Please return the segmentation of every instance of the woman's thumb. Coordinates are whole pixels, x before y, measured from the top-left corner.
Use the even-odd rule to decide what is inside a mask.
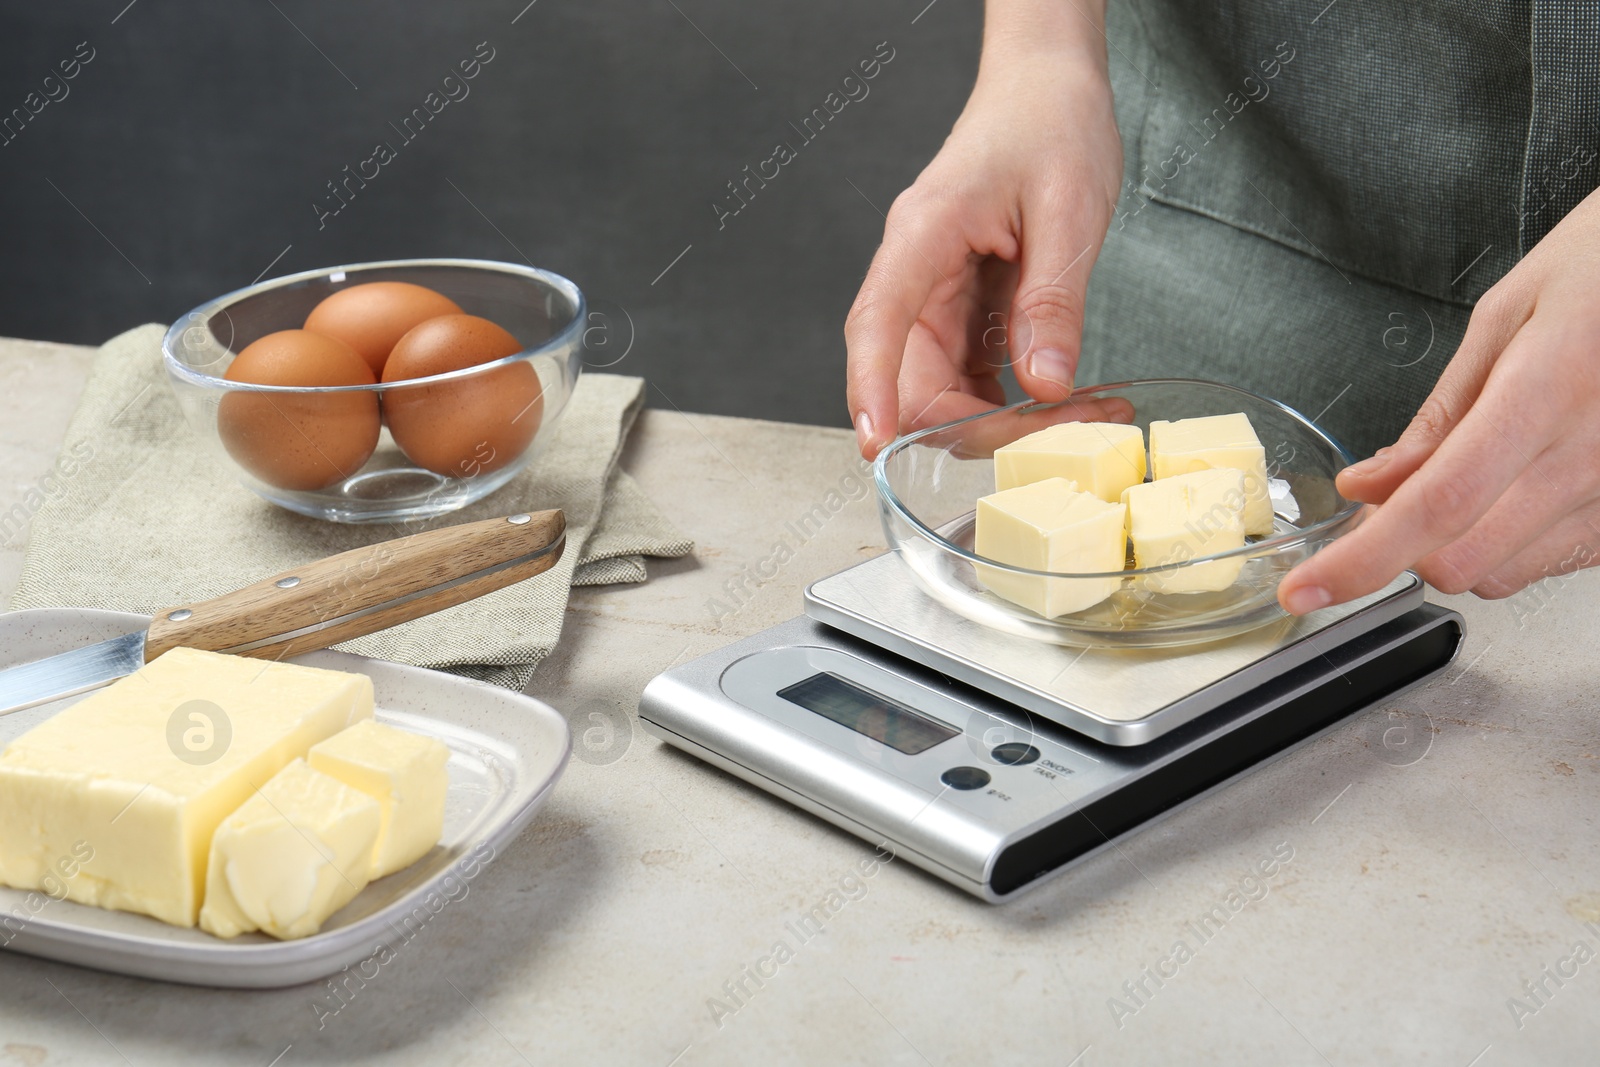
[[[1098,242],[1087,242],[1060,232],[1026,233],[1019,279],[1011,310],[1011,346],[1016,376],[1023,389],[1036,400],[1060,400],[1070,392],[1080,353],[1086,288]]]

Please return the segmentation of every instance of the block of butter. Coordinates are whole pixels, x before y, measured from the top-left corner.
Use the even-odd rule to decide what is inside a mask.
[[[66,885],[68,898],[82,903],[147,914],[176,925],[194,926],[200,908],[209,847],[217,825],[287,764],[316,743],[373,714],[373,683],[362,675],[179,648],[171,650],[133,674],[67,708],[9,743],[0,757],[0,883],[35,890],[56,861],[83,841],[93,855]]]
[[[1188,561],[1245,545],[1244,509],[1246,502],[1243,472],[1229,468],[1201,470],[1157,480],[1128,488],[1122,497],[1127,509],[1128,532],[1138,569]],[[1244,560],[1237,558],[1195,564],[1140,577],[1140,586],[1152,592],[1177,593],[1223,590],[1237,580]]]
[[[1063,478],[1050,478],[979,498],[976,513],[975,552],[989,559],[1026,569],[1070,573],[1100,573],[1121,571],[1125,564],[1125,505],[1103,501],[1093,494],[1078,491],[1074,483]],[[1092,578],[1049,578],[1017,574],[980,564],[975,567],[979,582],[999,596],[1048,618],[1084,610],[1108,598],[1121,585],[1120,575]]]
[[[1239,469],[1245,476],[1244,530],[1247,535],[1269,535],[1273,528],[1273,509],[1269,494],[1264,450],[1247,416],[1241,413],[1169,421],[1153,421],[1150,426],[1150,457],[1153,476],[1158,480],[1199,470],[1225,468]]]
[[[1136,426],[1113,423],[1073,422],[1055,425],[1025,436],[994,451],[996,491],[1002,491],[1053,477],[1064,478],[1077,484],[1078,488],[1110,503],[1119,502],[1123,489],[1143,481],[1147,470],[1143,432]]]
[[[381,821],[374,849],[372,878],[376,879],[410,865],[436,845],[442,835],[448,779],[446,768],[449,750],[442,742],[368,719],[312,747],[306,761],[313,768],[374,798],[380,806]]]
[[[223,939],[258,930],[280,939],[301,938],[317,932],[326,918],[353,899],[370,880],[372,856],[381,821],[379,802],[296,759],[280,771],[220,824],[211,843],[203,907],[198,918],[201,928]]]

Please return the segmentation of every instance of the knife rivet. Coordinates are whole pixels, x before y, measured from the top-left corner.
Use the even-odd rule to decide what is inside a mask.
[[[275,583],[276,587],[285,589],[292,588],[300,584],[301,579],[296,576],[290,576],[279,579]]]
[[[179,609],[170,613],[167,617],[168,621],[177,622],[186,621],[192,617],[192,610],[186,608],[184,609]]]
[[[516,525],[523,525],[531,522],[531,515],[524,512],[508,517],[507,521],[511,524]]]

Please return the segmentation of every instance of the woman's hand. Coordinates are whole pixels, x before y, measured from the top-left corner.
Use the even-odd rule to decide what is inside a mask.
[[[1393,446],[1341,473],[1336,484],[1346,497],[1373,505],[1361,526],[1296,568],[1280,585],[1280,602],[1296,614],[1378,590],[1409,566],[1446,594],[1472,591],[1485,598],[1506,597],[1548,573],[1570,571],[1600,562],[1600,299],[1600,194],[1599,190],[1585,199],[1477,303],[1460,347],[1410,426]]]
[[[948,421],[1005,404],[999,374],[1009,356],[1023,389],[1039,400],[1060,400],[1069,394],[1079,354],[1086,282],[1114,210],[1122,177],[1121,145],[1113,115],[1103,32],[1103,6],[1030,1],[992,4],[977,85],[941,151],[889,210],[884,237],[846,322],[848,401],[863,456],[872,457],[899,432]],[[1086,402],[1070,418],[1127,420],[1132,414],[1122,402]]]

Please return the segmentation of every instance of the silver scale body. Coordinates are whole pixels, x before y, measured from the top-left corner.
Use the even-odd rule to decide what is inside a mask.
[[[1344,721],[1373,700],[1390,698],[1444,670],[1459,643],[1463,622],[1457,613],[1424,603],[1422,582],[1408,572],[1370,597],[1212,644],[1173,650],[1088,650],[1051,645],[994,631],[944,608],[924,594],[899,559],[887,553],[814,584],[806,592],[806,614],[664,673],[651,681],[641,697],[640,718],[647,731],[988,901],[1004,901]],[[827,674],[946,727],[943,739],[916,753],[905,752],[779,694]],[[1262,735],[1299,729],[1290,720],[1303,714],[1318,728],[1250,755]],[[1346,697],[1340,687],[1377,688],[1368,699]]]

